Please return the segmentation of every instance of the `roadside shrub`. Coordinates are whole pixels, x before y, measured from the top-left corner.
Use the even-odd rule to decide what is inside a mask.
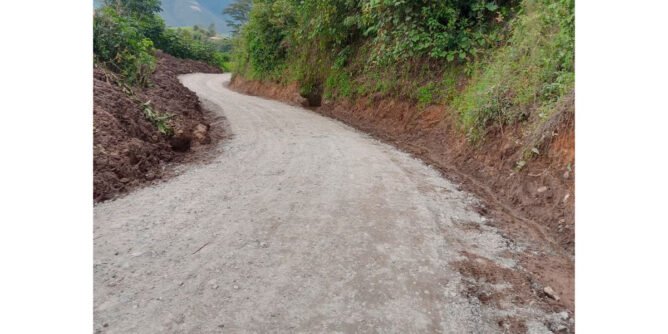
[[[251,77],[266,78],[283,66],[295,72],[292,77],[300,81],[324,82],[328,75],[327,70],[340,56],[342,51],[352,51],[351,47],[362,48],[365,61],[369,67],[396,66],[398,62],[422,59],[444,62],[461,62],[473,59],[484,50],[497,45],[504,40],[508,20],[514,14],[518,0],[503,0],[499,1],[481,0],[408,1],[402,0],[323,0],[303,1],[281,0],[255,0],[248,21],[239,37],[242,51],[238,60],[240,71],[252,70]]]
[[[270,75],[282,65],[285,59],[285,49],[281,44],[285,36],[285,31],[279,28],[275,19],[271,1],[256,1],[253,6],[248,24],[244,27],[241,33],[241,37],[245,42],[247,61],[250,68],[254,74],[265,77]]]
[[[112,7],[105,7],[101,10],[96,12],[94,18],[94,54],[97,61],[104,63],[107,67],[120,74],[128,83],[144,86],[149,83],[149,78],[155,67],[155,62],[153,42],[140,33],[135,20],[119,15]]]
[[[326,79],[325,84],[325,96],[329,98],[336,96],[348,98],[352,97],[353,93],[354,92],[350,74],[342,70],[333,70],[331,75]]]
[[[131,16],[132,19],[138,27],[140,33],[157,44],[165,30],[165,25],[164,21],[160,16],[156,14],[157,15],[145,15],[140,18],[136,16]]]
[[[467,88],[453,102],[461,116],[462,126],[472,140],[477,140],[483,136],[488,127],[494,124],[501,126],[528,119],[534,111],[541,110],[544,117],[551,112],[552,106],[561,97],[573,89],[574,79],[574,0],[551,1],[547,0],[525,0],[522,5],[523,15],[517,17],[512,23],[513,33],[507,44],[498,50],[489,61],[478,63]]]
[[[156,47],[173,56],[181,58],[197,60],[206,62],[216,66],[222,67],[224,61],[229,60],[226,56],[216,50],[214,45],[205,41],[195,39],[191,33],[187,30],[178,28],[174,29],[170,28],[163,31],[159,38],[156,39]]]
[[[304,1],[282,0],[256,0],[250,13],[248,22],[242,29],[238,37],[236,58],[237,70],[252,78],[267,79],[274,79],[279,77],[278,73],[283,69],[287,69],[289,78],[298,81],[306,90],[323,85],[333,61],[346,44],[352,41],[357,33],[358,2],[347,0],[324,0]]]
[[[363,3],[361,21],[365,36],[371,37],[371,44],[373,48],[372,61],[382,65],[415,57],[426,56],[430,58],[450,62],[471,59],[484,49],[503,41],[504,21],[513,14],[516,1],[463,0],[446,0],[438,1],[420,0],[416,1],[394,0],[369,0]]]

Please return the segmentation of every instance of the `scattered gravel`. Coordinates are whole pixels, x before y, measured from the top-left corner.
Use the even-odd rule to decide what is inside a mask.
[[[218,148],[222,153],[210,163],[191,167],[169,181],[134,191],[127,196],[95,205],[95,261],[106,265],[94,267],[94,313],[96,328],[107,322],[114,324],[107,333],[220,333],[221,327],[230,332],[287,332],[504,333],[500,319],[514,317],[532,333],[547,333],[545,313],[537,308],[509,305],[483,304],[474,296],[466,295],[463,277],[451,264],[462,259],[463,250],[482,258],[504,270],[515,270],[514,251],[494,228],[468,229],[463,222],[480,222],[482,218],[473,208],[479,202],[420,161],[347,126],[304,109],[233,92],[223,87],[230,75],[194,74],[181,77],[184,85],[196,92],[205,105],[226,115],[233,137]],[[508,287],[501,281],[489,287],[491,292]],[[209,286],[213,279],[214,287],[223,282],[214,292]]]

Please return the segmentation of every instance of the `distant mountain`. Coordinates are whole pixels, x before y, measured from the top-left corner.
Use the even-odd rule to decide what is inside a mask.
[[[222,13],[223,9],[229,5],[233,0],[162,0],[162,10],[161,14],[167,26],[180,27],[197,25],[203,28],[207,28],[212,23],[215,25],[216,31],[222,34],[228,34],[231,30],[226,26],[225,17]],[[94,0],[94,6],[97,8],[103,4],[103,0]]]
[[[222,11],[233,0],[162,0],[162,10],[161,15],[168,26],[189,26],[198,25],[206,29],[212,22],[215,26],[217,32],[225,34],[231,32],[227,26]]]

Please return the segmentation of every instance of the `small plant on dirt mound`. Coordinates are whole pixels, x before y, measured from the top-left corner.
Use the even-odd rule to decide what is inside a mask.
[[[157,128],[159,133],[168,136],[172,136],[174,132],[173,133],[173,129],[169,123],[169,121],[174,115],[164,114],[155,111],[151,105],[151,101],[147,101],[141,105],[146,119],[149,120]]]

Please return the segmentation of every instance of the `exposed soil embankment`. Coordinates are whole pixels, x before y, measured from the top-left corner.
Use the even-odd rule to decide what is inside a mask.
[[[495,130],[478,146],[471,145],[457,128],[455,116],[445,106],[432,106],[421,108],[409,102],[371,96],[352,101],[326,101],[314,111],[337,119],[395,145],[440,169],[451,179],[460,183],[465,190],[475,193],[487,203],[487,207],[479,208],[480,212],[492,218],[492,223],[514,240],[528,245],[522,264],[535,280],[554,289],[560,297],[560,301],[548,300],[555,305],[574,309],[574,142],[573,98],[563,103],[563,110],[544,124],[541,130],[525,134],[527,127],[516,126]],[[297,87],[245,80],[235,75],[230,86],[243,93],[268,97],[303,106],[309,104],[298,93]],[[526,157],[528,143],[540,142],[537,155],[528,161],[524,168],[517,170],[517,163]],[[534,138],[533,133],[548,134],[543,138]]]
[[[156,68],[151,78],[152,86],[142,89],[124,86],[113,73],[97,66],[94,71],[94,198],[96,202],[108,199],[142,185],[164,177],[168,174],[165,168],[167,163],[184,161],[191,158],[189,152],[197,151],[223,137],[223,129],[211,126],[213,119],[200,105],[198,97],[179,82],[178,75],[192,72],[221,73],[219,69],[204,63],[176,58],[158,51]],[[169,116],[167,123],[174,133],[170,135],[161,134],[153,123],[147,119],[143,104],[148,102],[151,110],[162,116]]]

